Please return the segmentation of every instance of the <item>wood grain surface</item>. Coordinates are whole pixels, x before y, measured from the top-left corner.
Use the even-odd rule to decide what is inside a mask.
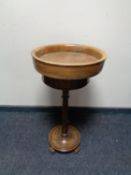
[[[44,46],[34,49],[32,52],[32,54],[34,65],[37,71],[43,75],[47,76],[48,77],[59,79],[78,79],[89,78],[99,73],[102,69],[104,62],[106,58],[106,54],[101,50],[97,48],[89,46],[84,45],[72,44],[55,44],[53,45]]]

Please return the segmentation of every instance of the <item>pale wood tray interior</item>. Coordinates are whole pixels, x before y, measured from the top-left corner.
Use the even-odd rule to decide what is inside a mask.
[[[44,54],[41,56],[40,55],[40,59],[46,63],[50,64],[65,65],[72,65],[70,66],[75,65],[73,66],[78,65],[84,65],[90,63],[92,63],[98,61],[98,58],[94,56],[83,52],[67,51],[61,51],[57,52],[53,52]]]

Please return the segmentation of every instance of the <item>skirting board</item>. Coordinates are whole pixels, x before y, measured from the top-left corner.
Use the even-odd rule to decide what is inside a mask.
[[[61,111],[61,107],[59,106],[39,106],[41,107],[37,106],[11,106],[1,105],[0,108],[0,113],[1,111],[10,112],[18,111],[23,112],[21,111],[26,112],[41,112],[56,113],[60,113]],[[112,108],[113,107],[109,108],[105,107],[106,108],[100,107],[69,107],[69,112],[74,113],[78,112],[81,113],[94,113],[98,112],[107,113],[105,112],[110,113],[110,112],[113,113],[130,113],[131,115],[131,108],[114,108],[116,107]]]

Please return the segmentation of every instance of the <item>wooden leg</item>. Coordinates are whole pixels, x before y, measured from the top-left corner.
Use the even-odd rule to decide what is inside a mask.
[[[68,134],[68,105],[69,91],[67,89],[63,89],[63,93],[62,96],[63,100],[62,113],[62,134],[63,136],[67,136]]]

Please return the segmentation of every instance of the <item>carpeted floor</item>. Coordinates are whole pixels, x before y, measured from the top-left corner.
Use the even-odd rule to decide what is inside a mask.
[[[97,111],[90,113],[84,112],[83,113],[81,109],[80,112],[71,112],[71,116],[74,116],[71,119],[74,125],[80,130],[81,134],[81,149],[79,153],[70,153],[66,154],[58,153],[52,153],[48,152],[48,148],[47,137],[48,133],[52,127],[60,121],[59,114],[56,110],[49,113],[49,110],[43,111],[23,110],[0,110],[0,175],[131,175],[131,113],[120,110],[114,112],[110,110]]]

